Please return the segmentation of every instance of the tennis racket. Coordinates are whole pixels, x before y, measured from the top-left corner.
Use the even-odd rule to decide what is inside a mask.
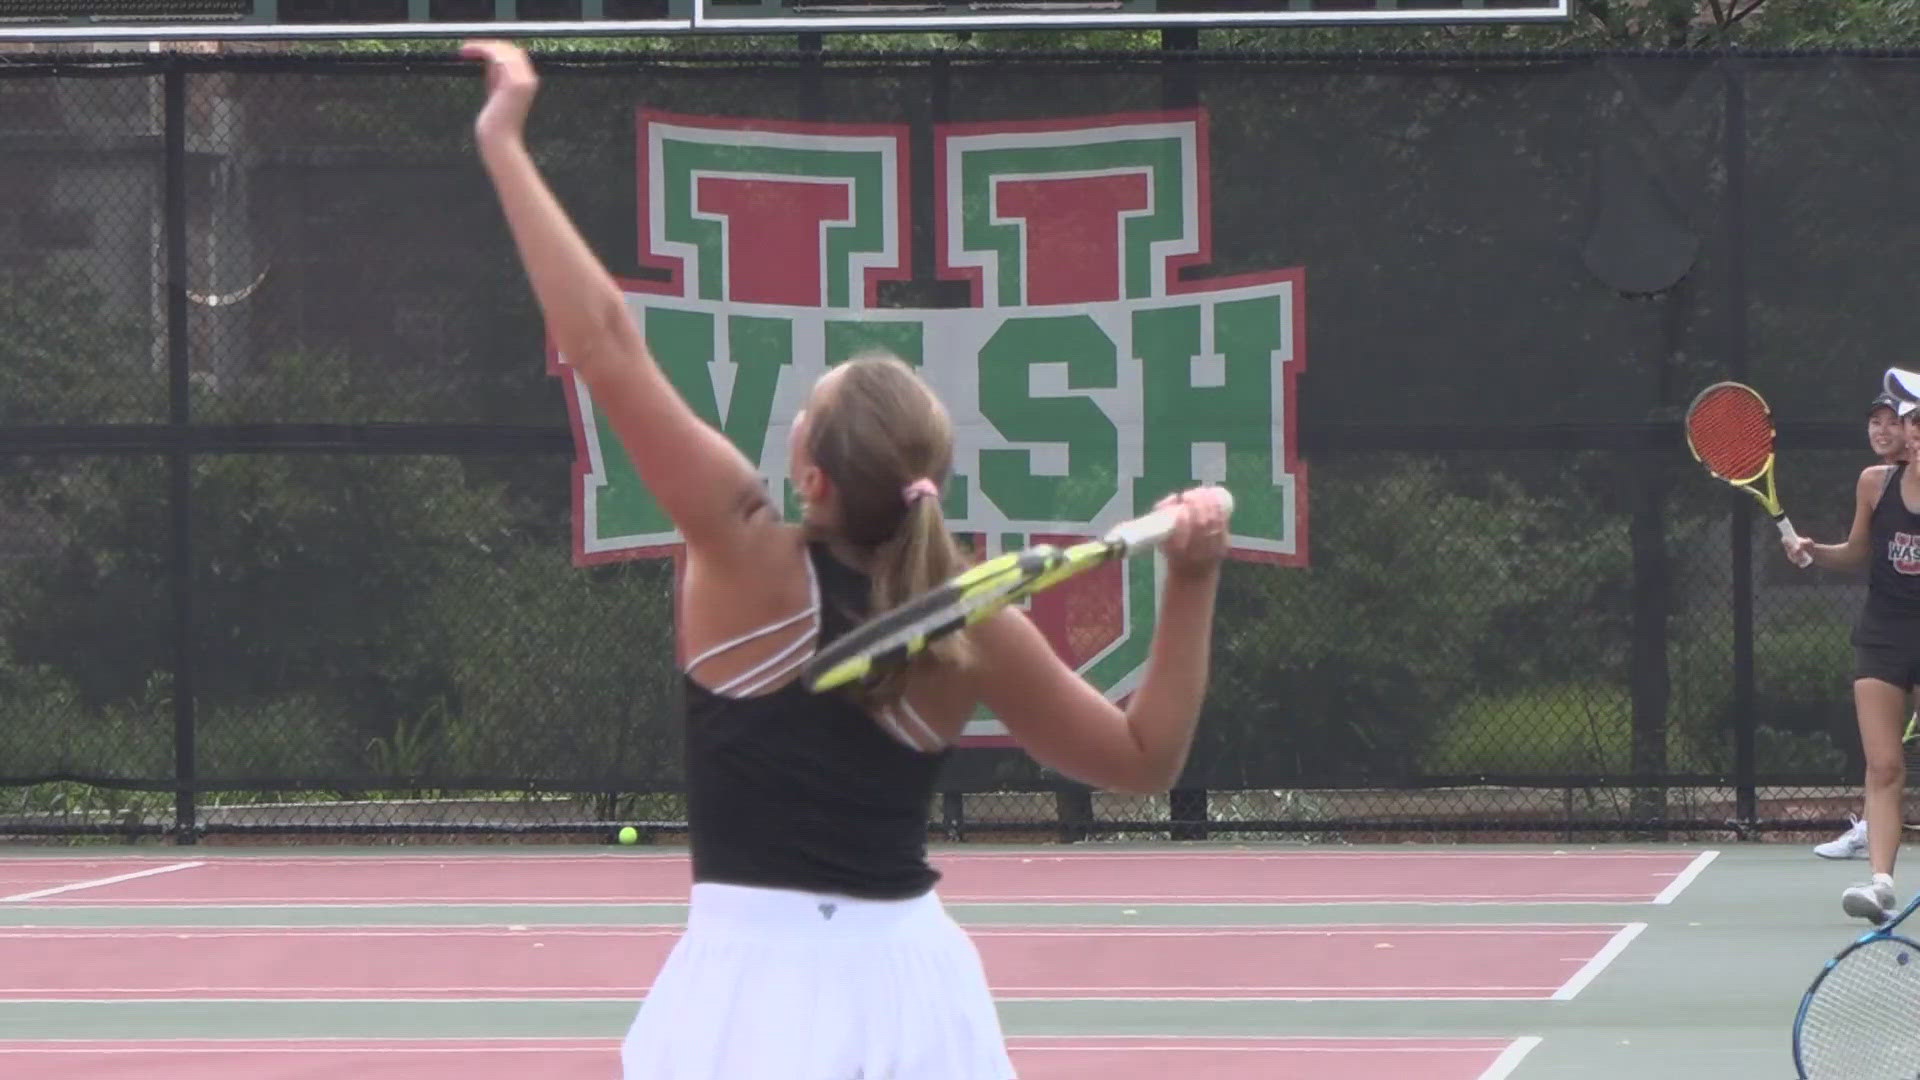
[[[818,652],[803,675],[812,692],[824,692],[885,673],[911,661],[935,642],[978,622],[1009,605],[1111,561],[1157,548],[1172,532],[1179,520],[1177,508],[1167,508],[1118,524],[1100,538],[1068,546],[1036,545],[982,562],[899,607],[868,620]],[[1232,513],[1232,496],[1221,488],[1227,513]]]
[[[1754,496],[1789,543],[1798,538],[1778,499],[1775,486],[1774,426],[1769,406],[1754,388],[1735,382],[1720,382],[1704,388],[1687,408],[1685,430],[1689,449],[1712,475]],[[1809,555],[1794,559],[1802,568],[1812,562]]]
[[[1793,1051],[1799,1080],[1910,1080],[1920,1073],[1920,955],[1920,946],[1895,932],[1920,904],[1919,895],[1901,912],[1878,929],[1857,939],[1824,966],[1804,995],[1794,1024]]]

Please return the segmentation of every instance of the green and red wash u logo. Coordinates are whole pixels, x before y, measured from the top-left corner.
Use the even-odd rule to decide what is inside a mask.
[[[776,483],[786,487],[787,429],[807,390],[824,367],[879,346],[919,366],[954,416],[957,460],[942,503],[948,520],[986,553],[1095,534],[1194,481],[1224,482],[1235,492],[1235,556],[1284,565],[1306,564],[1306,468],[1295,459],[1293,379],[1304,365],[1303,269],[1188,281],[1180,271],[1210,261],[1208,124],[1202,110],[1011,123],[938,125],[934,139],[935,273],[971,288],[968,308],[880,308],[880,282],[911,279],[908,127],[684,117],[642,110],[637,114],[640,259],[666,280],[622,282],[656,356],[682,393]],[[1028,611],[1062,655],[1117,701],[1136,688],[1156,613],[1155,562],[1132,559],[1032,599]],[[575,562],[674,556],[680,539],[638,479],[584,386],[549,358],[549,370],[564,377],[578,450],[573,485]],[[1004,729],[984,714],[969,729],[969,743],[993,743]]]

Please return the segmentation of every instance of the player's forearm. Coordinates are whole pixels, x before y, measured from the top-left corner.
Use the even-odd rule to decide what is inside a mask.
[[[480,156],[495,186],[508,225],[554,344],[574,367],[584,370],[607,356],[629,355],[640,344],[619,288],[581,236],[538,171],[522,140],[517,136],[482,137]]]
[[[1217,565],[1202,572],[1170,572],[1163,591],[1146,674],[1127,711],[1127,722],[1142,756],[1138,789],[1154,793],[1167,790],[1176,782],[1185,765],[1208,684],[1213,619],[1219,572]]]
[[[1868,553],[1865,545],[1849,542],[1840,544],[1812,544],[1807,549],[1814,566],[1824,569],[1849,572],[1858,570],[1866,564]]]

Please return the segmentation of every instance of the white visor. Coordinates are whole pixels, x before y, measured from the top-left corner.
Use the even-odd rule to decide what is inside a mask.
[[[1891,367],[1886,370],[1884,377],[1884,388],[1886,392],[1907,402],[1920,401],[1920,372]]]

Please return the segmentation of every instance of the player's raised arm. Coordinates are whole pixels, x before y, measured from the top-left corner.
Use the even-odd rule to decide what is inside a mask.
[[[654,360],[618,286],[576,228],[538,171],[524,139],[526,120],[539,85],[531,59],[518,47],[507,42],[470,42],[460,55],[486,64],[488,96],[475,124],[481,159],[493,183],[551,339],[566,364],[583,376],[599,408],[605,412],[640,477],[693,549],[714,557],[740,553],[759,525],[776,519],[753,466],[730,442],[689,407]]]

